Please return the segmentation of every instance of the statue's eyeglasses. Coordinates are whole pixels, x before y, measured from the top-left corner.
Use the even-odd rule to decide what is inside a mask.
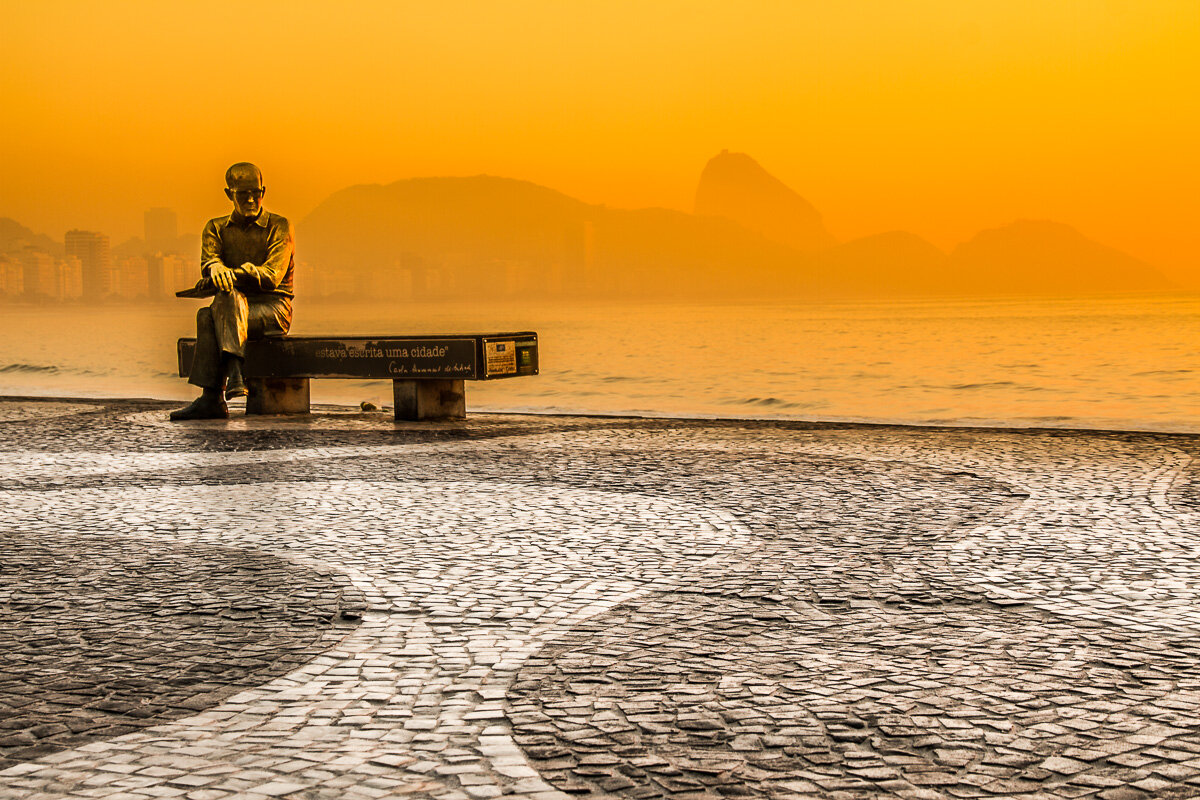
[[[253,198],[257,199],[262,197],[265,191],[264,188],[248,190],[244,189],[232,190],[227,190],[239,199],[246,200]]]

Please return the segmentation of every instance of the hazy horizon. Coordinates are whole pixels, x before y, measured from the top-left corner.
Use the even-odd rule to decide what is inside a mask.
[[[587,204],[608,208],[604,203],[592,203],[551,186],[544,186],[519,176],[504,176],[481,173],[474,175],[424,175],[404,177],[389,181],[364,182],[340,187],[321,199],[307,212],[299,215],[276,207],[270,202],[264,200],[264,206],[297,221],[303,221],[334,197],[349,190],[365,188],[380,188],[409,181],[475,178],[493,178],[533,184]],[[943,253],[950,254],[958,247],[969,242],[981,233],[1002,229],[1017,223],[1043,221],[1065,225],[1074,229],[1078,228],[1061,220],[1039,219],[1025,215],[965,231],[961,240],[952,241],[948,246],[927,239],[918,232],[896,228],[869,232],[851,238],[837,237],[829,246],[856,242],[883,235],[898,233],[911,234],[931,244]],[[140,224],[144,214],[150,208],[139,209],[130,208],[125,215],[132,221],[122,229],[129,232],[117,234],[111,231],[79,224],[70,224],[60,230],[39,230],[17,212],[0,215],[28,228],[36,234],[48,237],[61,244],[65,232],[69,230],[94,230],[109,236],[114,247],[145,237]],[[1200,289],[1200,273],[1191,263],[1174,267],[1141,259],[1136,252],[1122,251],[1149,264],[1185,291]],[[189,228],[181,219],[179,223],[179,236],[197,238],[204,221],[229,213],[228,202],[212,202],[212,211],[197,225]],[[613,210],[642,211],[666,210],[689,214],[694,213],[692,208],[676,209],[650,206],[646,207],[613,207]],[[1107,246],[1112,246],[1103,236],[1091,237],[1081,231],[1084,236]],[[168,203],[154,208],[164,208],[177,213],[175,206]],[[1088,295],[1088,288],[1082,287],[1080,295]]]
[[[448,300],[483,289],[502,298],[560,297],[666,298],[779,297],[1052,296],[1200,290],[1200,277],[1194,271],[1174,276],[1057,221],[1024,219],[980,231],[948,252],[909,231],[891,231],[843,242],[830,234],[820,210],[746,154],[723,150],[706,163],[698,178],[693,213],[660,209],[616,209],[586,202],[528,181],[490,176],[415,178],[387,184],[362,184],[335,191],[310,214],[294,222],[301,232],[297,259],[303,294]],[[109,244],[113,257],[108,267],[87,266],[91,279],[108,270],[107,290],[125,297],[158,298],[195,281],[198,236],[178,229],[175,211],[160,207],[144,212],[145,237]],[[9,272],[22,272],[26,300],[48,291],[59,299],[69,299],[70,267],[39,262],[27,249],[62,252],[61,242],[0,217],[0,299],[18,299],[23,291]],[[95,285],[84,294],[100,297]]]

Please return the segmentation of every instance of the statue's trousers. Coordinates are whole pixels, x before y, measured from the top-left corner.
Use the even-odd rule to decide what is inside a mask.
[[[210,306],[199,309],[197,316],[197,344],[188,383],[205,388],[220,388],[224,377],[222,359],[223,353],[244,358],[245,343],[248,339],[285,335],[291,326],[291,304],[288,298],[276,295],[248,295],[236,290],[218,293]]]

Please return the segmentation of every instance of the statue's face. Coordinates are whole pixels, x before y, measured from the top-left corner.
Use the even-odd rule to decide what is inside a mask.
[[[237,213],[244,217],[255,217],[260,213],[262,197],[265,193],[265,188],[262,184],[261,177],[256,175],[240,175],[234,177],[232,183],[225,191],[226,195],[233,203]]]

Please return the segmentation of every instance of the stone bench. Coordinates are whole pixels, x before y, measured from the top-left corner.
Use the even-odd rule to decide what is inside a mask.
[[[289,336],[248,341],[243,372],[249,391],[246,414],[309,414],[310,398],[309,381],[314,378],[392,379],[395,414],[397,420],[463,419],[466,413],[464,380],[489,380],[538,374],[538,348],[536,332],[436,336],[368,336],[334,337]],[[182,337],[178,342],[179,376],[189,376],[197,340]]]

